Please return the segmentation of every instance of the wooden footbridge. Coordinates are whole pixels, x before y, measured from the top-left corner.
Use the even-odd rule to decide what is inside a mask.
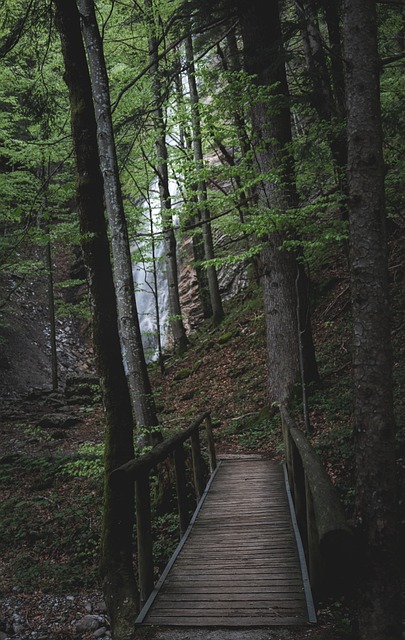
[[[135,624],[183,627],[263,627],[301,625],[317,622],[305,556],[306,552],[313,575],[313,586],[318,590],[329,582],[340,584],[350,545],[350,534],[335,496],[328,495],[334,489],[326,479],[322,490],[325,494],[320,498],[316,490],[311,493],[304,460],[296,454],[301,450],[294,439],[300,440],[301,432],[297,435],[286,414],[283,420],[287,459],[294,497],[300,507],[299,517],[303,515],[302,502],[306,501],[305,520],[300,524],[306,535],[302,544],[285,466],[258,456],[226,456],[217,464],[209,414],[204,414],[187,430],[162,443],[142,458],[129,462],[112,474],[112,482],[135,480],[137,488],[138,569],[142,607]],[[174,459],[181,531],[183,535],[176,551],[156,585],[153,581],[152,544],[148,479],[151,468],[173,454]],[[189,437],[191,441],[195,488],[199,503],[189,524],[186,503],[184,443]],[[199,427],[205,420],[207,429],[207,446],[212,474],[206,486],[204,482]],[[325,581],[322,577],[321,568],[331,573]],[[292,464],[292,457],[300,458],[300,466]],[[316,511],[320,522],[316,528]],[[304,483],[300,490],[300,476]]]

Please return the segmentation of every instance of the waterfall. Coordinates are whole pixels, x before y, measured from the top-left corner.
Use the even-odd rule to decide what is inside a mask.
[[[159,339],[156,303],[157,299],[161,345],[163,350],[168,343],[168,290],[160,209],[160,203],[157,191],[157,179],[154,179],[150,189],[150,201],[144,201],[142,206],[145,220],[140,237],[132,243],[131,250],[136,256],[132,267],[135,289],[135,294],[143,346],[147,362],[157,360],[159,353]],[[170,191],[177,194],[177,185],[174,180],[170,180]]]

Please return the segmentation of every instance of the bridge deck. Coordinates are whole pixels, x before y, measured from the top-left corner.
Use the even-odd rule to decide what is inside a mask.
[[[155,591],[138,618],[137,624],[180,626],[262,626],[308,624],[307,600],[285,486],[282,468],[277,463],[257,458],[253,459],[223,460],[200,511],[184,545],[159,588]]]

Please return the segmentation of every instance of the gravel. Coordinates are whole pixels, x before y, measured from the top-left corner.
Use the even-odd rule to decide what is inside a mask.
[[[111,640],[105,605],[100,594],[92,594],[77,596],[69,595],[65,596],[42,594],[34,594],[32,595],[17,595],[0,599],[0,640],[89,640],[95,638],[99,640]]]

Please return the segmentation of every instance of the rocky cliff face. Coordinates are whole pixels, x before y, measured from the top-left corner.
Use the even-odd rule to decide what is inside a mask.
[[[52,385],[51,332],[47,276],[40,270],[18,281],[18,288],[11,278],[2,277],[1,286],[4,292],[15,290],[2,308],[0,316],[0,397],[5,397],[23,394],[32,389],[50,389]],[[80,373],[92,372],[93,368],[89,323],[80,318],[60,316],[56,318],[56,338],[59,381],[62,387],[67,376],[73,372]],[[58,254],[55,260],[55,282],[72,276],[70,272],[71,256]],[[80,296],[83,292],[75,291],[70,288],[59,293],[61,298]]]
[[[188,334],[195,330],[202,319],[202,310],[199,296],[197,279],[195,270],[192,264],[193,260],[192,243],[192,238],[188,236],[183,239],[181,250],[180,280],[179,287],[181,307],[184,319],[184,324]],[[248,285],[249,279],[246,262],[241,262],[236,264],[224,264],[217,271],[218,278],[222,300],[227,301]],[[219,253],[230,238],[217,234],[215,238],[215,248]]]
[[[0,320],[0,398],[23,394],[34,388],[41,389],[50,389],[52,385],[49,306],[48,299],[48,285],[46,275],[41,271],[25,278],[15,290],[8,303],[2,310]],[[91,345],[90,322],[79,318],[59,316],[56,320],[56,335],[59,383],[63,387],[66,377],[72,374],[93,373],[94,367]],[[190,237],[185,237],[181,246],[180,289],[181,305],[187,332],[191,334],[202,320],[202,313],[195,270],[193,266],[192,241]],[[248,284],[248,280],[245,263],[234,265],[224,265],[218,271],[220,289],[224,300],[229,299]],[[55,256],[55,282],[84,275],[77,273],[77,257],[61,251]],[[85,296],[85,287],[64,289],[58,295],[66,301],[71,302]],[[3,277],[2,288],[7,291],[14,288],[12,282]],[[217,250],[227,240],[219,235],[216,239]]]

